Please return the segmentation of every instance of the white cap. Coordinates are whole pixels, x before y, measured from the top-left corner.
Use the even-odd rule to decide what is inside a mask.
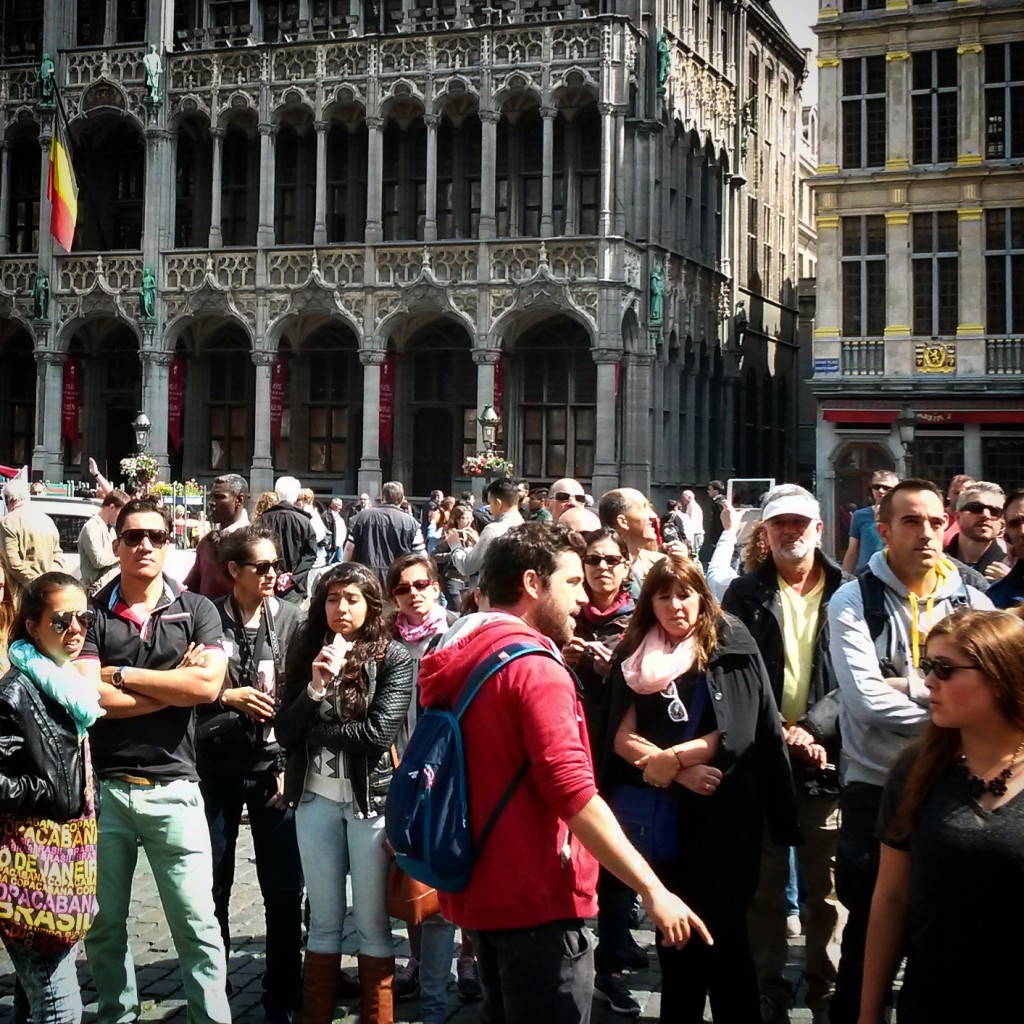
[[[762,519],[766,521],[774,517],[782,515],[791,515],[800,516],[815,521],[820,521],[821,515],[819,503],[811,497],[797,494],[781,495],[769,502],[762,512]]]

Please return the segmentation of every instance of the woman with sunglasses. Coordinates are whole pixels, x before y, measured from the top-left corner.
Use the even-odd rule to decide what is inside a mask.
[[[216,553],[232,585],[232,592],[214,602],[221,619],[228,665],[224,688],[217,702],[196,708],[197,765],[211,839],[213,859],[213,897],[226,951],[230,949],[229,906],[234,876],[236,842],[243,811],[247,808],[253,841],[257,877],[264,902],[266,927],[266,969],[263,980],[263,1007],[265,1024],[288,1024],[301,994],[301,874],[293,811],[283,802],[285,756],[274,735],[273,721],[284,678],[285,658],[302,620],[296,608],[274,597],[274,585],[281,564],[273,535],[263,527],[246,526],[222,535]]]
[[[288,752],[284,795],[289,806],[296,808],[296,830],[311,912],[304,968],[303,1015],[304,1024],[329,1024],[334,1019],[346,909],[346,875],[352,874],[363,1024],[393,1024],[394,950],[385,899],[389,855],[384,846],[384,804],[398,753],[393,748],[406,721],[413,690],[413,664],[407,649],[388,638],[382,589],[376,575],[359,563],[345,562],[326,570],[316,585],[305,622],[289,650],[283,704],[275,720],[276,736]]]
[[[721,612],[697,564],[670,553],[649,569],[629,625],[615,655],[611,679],[608,730],[599,777],[620,822],[664,882],[703,918],[715,939],[712,947],[693,940],[681,950],[656,944],[663,977],[660,1019],[665,1024],[701,1024],[705,997],[709,995],[715,1022],[759,1021],[757,978],[747,936],[746,917],[757,886],[763,823],[766,816],[772,841],[786,846],[799,842],[795,795],[777,709],[757,647],[742,624]]]
[[[80,653],[93,615],[80,581],[64,573],[52,572],[39,576],[24,588],[11,634],[10,658],[12,666],[0,681],[0,810],[8,821],[41,817],[59,821],[78,819],[89,814],[86,731],[102,714],[97,690],[69,664]],[[82,1019],[82,1003],[75,964],[77,947],[54,953],[37,950],[3,939],[35,1024],[75,1024]]]
[[[904,953],[907,959],[896,1010],[900,1024],[951,1024],[966,1021],[998,1022],[1018,1019],[1022,989],[1014,967],[1024,956],[1024,885],[1024,634],[1024,620],[1011,612],[961,609],[931,628],[920,664],[929,695],[931,716],[923,736],[897,760],[886,785],[879,822],[880,860],[868,929],[859,1023],[880,1024],[891,985]]]
[[[460,611],[462,596],[466,588],[467,580],[457,569],[452,562],[452,550],[446,539],[442,537],[434,548],[433,556],[441,577],[442,591],[446,607],[457,613]],[[454,505],[450,513],[446,531],[454,530],[458,532],[461,544],[465,548],[473,547],[480,538],[473,526],[473,509],[462,503]]]

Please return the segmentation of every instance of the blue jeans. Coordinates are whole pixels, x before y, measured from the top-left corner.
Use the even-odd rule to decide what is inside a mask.
[[[70,950],[61,953],[43,954],[7,944],[7,951],[13,964],[16,976],[25,994],[34,1024],[79,1024],[82,1016],[82,1003],[76,968],[77,945]]]
[[[264,903],[266,968],[263,980],[263,1005],[267,1010],[284,1013],[301,1004],[302,973],[301,956],[302,874],[295,832],[294,811],[266,807],[266,802],[276,791],[275,776],[269,772],[251,776],[208,773],[200,781],[210,833],[213,861],[213,898],[226,952],[230,948],[229,905],[234,877],[236,845],[243,808],[247,807],[254,848],[256,873]]]
[[[296,810],[296,832],[310,906],[310,925],[306,949],[316,953],[340,953],[347,907],[346,876],[351,875],[354,898],[353,913],[360,955],[379,958],[393,957],[394,947],[385,900],[387,875],[390,859],[384,847],[384,815],[359,819],[350,803],[341,803],[318,794],[305,792]]]
[[[97,1018],[104,1024],[130,1024],[139,1018],[140,1004],[134,964],[128,941],[127,926],[132,886],[140,844],[144,850],[153,874],[181,968],[189,1024],[229,1024],[231,1017],[227,998],[225,953],[212,897],[212,861],[209,833],[198,783],[182,779],[147,787],[112,779],[102,779],[98,837],[98,913],[85,944],[98,996]]]
[[[421,988],[420,1005],[420,1014],[425,1024],[434,1024],[447,1020],[447,990],[451,975],[451,966],[454,955],[455,935],[456,928],[438,913],[423,921],[422,930],[419,979]]]

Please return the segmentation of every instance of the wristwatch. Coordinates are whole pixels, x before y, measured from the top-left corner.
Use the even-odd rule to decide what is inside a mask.
[[[130,666],[120,666],[115,669],[112,676],[112,684],[121,691],[123,689],[126,683],[125,674]]]

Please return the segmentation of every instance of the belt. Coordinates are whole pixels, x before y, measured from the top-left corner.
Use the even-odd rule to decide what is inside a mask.
[[[112,779],[134,785],[149,787],[157,785],[156,781],[145,777],[127,774],[119,774],[111,777]]]

